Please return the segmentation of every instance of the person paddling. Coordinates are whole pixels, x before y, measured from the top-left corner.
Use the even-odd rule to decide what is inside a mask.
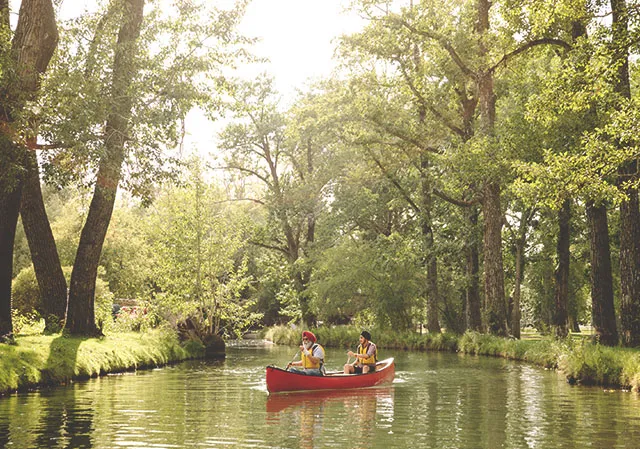
[[[304,331],[302,334],[302,345],[300,346],[301,356],[301,360],[299,361],[289,363],[286,369],[293,372],[301,373],[306,375],[323,376],[325,371],[324,364],[324,360],[325,352],[323,347],[317,343],[317,338],[311,331]]]
[[[371,340],[371,335],[368,331],[363,330],[360,335],[359,339],[360,343],[355,353],[352,351],[347,351],[348,358],[355,357],[356,361],[350,364],[348,363],[344,365],[344,374],[355,374],[375,372],[376,364],[378,359],[377,354],[377,347]]]

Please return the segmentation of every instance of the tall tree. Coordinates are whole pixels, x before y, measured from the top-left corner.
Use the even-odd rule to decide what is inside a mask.
[[[46,95],[43,99],[40,132],[47,141],[55,144],[55,149],[44,152],[43,174],[46,182],[61,186],[73,183],[94,189],[94,195],[77,253],[70,289],[70,314],[67,324],[82,333],[96,333],[88,306],[93,290],[92,284],[112,211],[114,196],[120,186],[148,204],[152,199],[155,182],[174,175],[178,158],[171,155],[185,134],[184,121],[188,111],[197,104],[216,101],[222,69],[245,55],[245,44],[252,41],[236,34],[235,28],[243,14],[245,2],[239,1],[231,10],[221,10],[202,2],[179,0],[170,4],[153,3],[142,19],[143,2],[117,0],[102,3],[102,9],[65,23],[55,65],[45,80]]]
[[[225,167],[230,173],[235,173],[258,182],[259,190],[246,194],[242,193],[241,199],[248,199],[265,206],[268,221],[257,234],[253,243],[264,248],[276,251],[285,257],[298,301],[303,321],[312,325],[316,319],[310,307],[307,290],[310,273],[304,265],[303,257],[315,238],[315,225],[323,187],[326,183],[326,172],[316,167],[325,150],[322,141],[315,140],[308,123],[315,121],[310,116],[293,136],[286,136],[287,119],[281,111],[270,78],[262,76],[254,82],[240,83],[233,89],[230,107],[235,119],[221,134],[221,148],[227,152]]]
[[[625,196],[620,206],[620,279],[621,301],[621,331],[623,344],[630,346],[640,346],[640,206],[637,186],[632,185],[638,178],[638,166],[637,159],[633,159],[619,168],[619,183],[624,192]],[[630,11],[625,0],[610,0],[612,15],[612,67],[617,68],[617,72],[614,76],[614,92],[619,96],[622,103],[630,102],[631,96],[631,88],[629,74],[629,57],[630,37],[629,33]],[[617,145],[625,145],[618,140]]]
[[[3,175],[0,181],[0,208],[3,212],[0,219],[0,336],[12,334],[11,305],[11,286],[13,262],[13,246],[22,190],[22,185],[27,161],[26,144],[19,136],[23,133],[29,135],[29,111],[24,110],[27,103],[34,100],[38,92],[40,76],[45,72],[57,44],[58,36],[54,9],[50,0],[24,0],[21,4],[16,29],[10,44],[2,41],[2,64],[0,76],[2,77],[3,109],[0,117],[2,130],[0,154],[0,164],[3,168]],[[2,1],[0,5],[1,21],[0,26],[3,38],[10,35],[8,2]]]
[[[588,218],[591,250],[592,301],[592,319],[597,338],[604,345],[614,345],[618,343],[618,337],[614,309],[613,277],[612,279],[610,248],[607,211],[606,206],[602,204],[598,205],[591,201],[586,204]]]
[[[87,219],[82,231],[70,282],[69,301],[65,328],[70,334],[95,335],[101,332],[96,328],[94,307],[95,285],[100,255],[112,213],[125,155],[125,144],[129,131],[132,106],[131,86],[137,70],[136,59],[136,42],[140,33],[143,17],[144,0],[126,0],[112,68],[113,74],[111,89],[111,110],[105,126],[104,152],[100,160],[93,198],[91,202]]]

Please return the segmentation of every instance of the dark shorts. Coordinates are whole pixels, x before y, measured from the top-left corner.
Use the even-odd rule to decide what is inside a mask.
[[[363,367],[361,366],[356,366],[358,365],[354,366],[354,373],[358,374],[362,374],[363,371]],[[376,365],[372,365],[366,365],[370,367],[369,372],[370,373],[374,372],[376,367]]]

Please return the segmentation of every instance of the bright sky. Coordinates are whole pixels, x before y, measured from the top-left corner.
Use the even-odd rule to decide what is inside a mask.
[[[301,88],[307,79],[328,76],[334,66],[332,62],[333,48],[332,40],[342,34],[354,32],[363,24],[353,13],[344,12],[349,0],[254,0],[249,6],[244,20],[239,28],[244,34],[261,37],[262,41],[255,47],[257,53],[270,59],[271,63],[266,70],[275,76],[278,89],[286,96],[292,95],[296,88]]]
[[[254,48],[255,55],[268,58],[270,62],[263,67],[248,69],[244,72],[248,78],[259,72],[266,72],[274,77],[277,88],[286,103],[292,99],[297,89],[303,89],[308,81],[329,76],[335,64],[332,58],[334,50],[333,40],[343,34],[355,32],[363,26],[363,22],[357,15],[344,11],[350,0],[254,0],[249,5],[239,31],[248,36],[261,38]],[[200,112],[194,111],[188,118],[185,148],[198,147],[201,153],[206,153],[208,148],[213,150],[215,146],[215,134],[220,127],[209,124]],[[206,136],[202,135],[204,129],[210,129],[211,133]]]
[[[248,7],[239,31],[248,36],[261,38],[254,48],[254,52],[259,56],[268,58],[270,62],[263,67],[241,70],[241,75],[250,78],[261,72],[266,72],[274,77],[277,89],[283,96],[284,102],[291,101],[297,89],[303,89],[308,81],[328,76],[335,65],[332,59],[334,48],[333,40],[340,35],[354,32],[362,27],[363,21],[355,14],[344,11],[350,0],[252,0]],[[208,123],[201,112],[195,111],[188,116],[185,146],[187,150],[197,146],[200,153],[206,153],[214,144],[214,137],[219,127]],[[67,19],[95,7],[96,0],[63,0],[59,11],[60,19]],[[223,8],[233,0],[218,0],[216,4]],[[18,0],[12,0],[13,8],[17,10]]]

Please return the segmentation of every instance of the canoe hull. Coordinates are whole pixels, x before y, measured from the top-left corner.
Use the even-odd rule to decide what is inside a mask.
[[[266,377],[267,390],[271,393],[294,391],[323,390],[332,390],[370,387],[387,384],[392,382],[395,376],[395,367],[393,358],[378,362],[378,368],[374,373],[346,375],[342,374],[332,374],[325,376],[309,376],[302,374],[288,371],[272,366],[267,366]]]

